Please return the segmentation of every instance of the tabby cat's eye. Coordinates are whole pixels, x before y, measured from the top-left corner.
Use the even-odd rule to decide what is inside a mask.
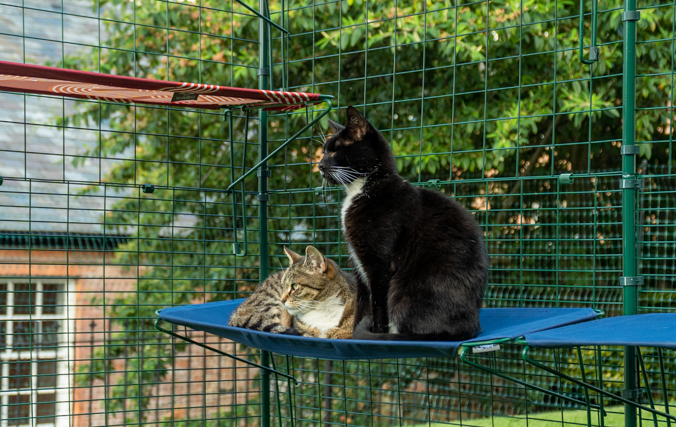
[[[299,284],[298,283],[294,283],[291,285],[291,289],[295,291],[299,286]]]

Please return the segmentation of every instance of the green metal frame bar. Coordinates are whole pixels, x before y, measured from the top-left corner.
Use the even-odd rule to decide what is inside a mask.
[[[313,127],[317,123],[332,110],[332,99],[328,97],[324,99],[328,105],[326,110],[321,113],[314,119],[295,134],[288,139],[277,148],[263,158],[254,166],[227,187],[226,192],[232,191],[232,188],[248,177],[265,164],[266,164],[269,159],[273,157],[282,150],[289,144],[294,141],[309,129]]]
[[[269,373],[282,376],[293,381],[295,386],[299,383],[293,376],[276,370],[269,367],[239,357],[222,351],[218,349],[196,341],[184,336],[177,334],[171,330],[165,329],[159,326],[162,321],[162,319],[158,317],[155,321],[154,325],[157,330],[184,341],[212,351],[216,353],[246,364],[266,371]]]
[[[242,217],[244,233],[244,248],[242,253],[238,239],[237,218],[237,192],[233,191],[232,198],[232,210],[233,232],[233,254],[238,257],[245,257],[248,253],[247,221],[246,214],[246,197],[244,183],[242,183],[241,193],[242,197]],[[229,123],[230,156],[231,174],[231,182],[235,181],[234,137],[233,110],[226,110],[225,115]],[[245,122],[244,145],[242,159],[242,171],[245,171],[248,136],[248,131],[250,115],[250,111],[247,110],[246,115]]]
[[[258,134],[259,148],[259,163],[248,173],[244,173],[237,182],[230,183],[229,190],[239,181],[244,179],[253,171],[260,167],[258,183],[259,217],[260,278],[267,278],[269,271],[268,221],[268,170],[267,166],[268,152],[268,114],[266,110],[261,110],[259,117],[259,130]],[[259,68],[258,73],[260,90],[268,90],[271,85],[271,55],[272,57],[269,11],[268,0],[259,0],[259,8],[262,14],[263,21],[259,21]],[[261,427],[269,427],[271,419],[270,408],[270,374],[269,370],[271,355],[266,351],[261,351],[261,364],[269,369],[261,369]]]
[[[574,404],[586,407],[588,410],[591,408],[598,410],[605,416],[605,412],[601,406],[595,404],[591,404],[589,401],[585,402],[579,400],[535,385],[519,379],[515,378],[496,370],[479,364],[468,359],[468,352],[470,348],[480,345],[484,345],[497,344],[503,342],[507,342],[512,340],[497,340],[495,341],[488,341],[480,343],[474,343],[462,346],[459,351],[458,355],[461,361],[475,368],[480,370],[526,387],[570,402]]]
[[[599,53],[599,49],[597,46],[597,4],[598,0],[592,0],[591,23],[591,43],[589,59],[585,59],[583,54],[584,44],[584,0],[580,0],[580,4],[579,8],[580,12],[579,21],[579,58],[582,63],[587,64],[592,64],[598,60]]]
[[[645,406],[620,396],[615,395],[605,390],[555,370],[531,358],[528,353],[531,347],[526,345],[522,353],[522,357],[524,361],[557,376],[558,376],[595,392],[621,402],[633,408],[647,411],[655,415],[659,415],[668,419],[676,421],[676,417],[667,413]]]
[[[624,25],[623,55],[622,132],[622,146],[623,150],[632,149],[635,145],[636,119],[635,115],[636,111],[636,35],[637,27],[634,15],[638,15],[636,0],[625,0],[623,17]],[[623,186],[622,193],[622,214],[623,228],[622,233],[623,273],[623,277],[636,277],[638,273],[638,262],[636,238],[637,231],[636,216],[637,209],[636,202],[636,195],[637,189]],[[637,389],[636,359],[635,347],[625,347],[624,364],[625,390],[633,391]],[[637,314],[638,298],[637,286],[624,286],[623,295],[623,315],[630,315]],[[622,178],[623,182],[637,179],[636,156],[632,151],[626,151],[622,158]],[[630,427],[637,427],[637,416],[636,407],[629,403],[625,402],[625,426]]]
[[[290,36],[290,32],[286,29],[279,25],[273,22],[269,17],[269,11],[267,16],[257,11],[253,8],[249,6],[241,0],[234,0],[239,4],[254,14],[258,17],[264,20],[265,22],[281,31],[288,36]],[[267,4],[266,7],[260,10],[267,9]]]

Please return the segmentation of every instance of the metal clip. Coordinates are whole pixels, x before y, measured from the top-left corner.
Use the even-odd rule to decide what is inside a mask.
[[[270,170],[266,169],[267,170],[259,169],[257,171],[257,176],[259,177],[263,177],[263,176],[267,177],[271,177],[272,176],[272,172]]]
[[[627,11],[622,14],[622,20],[625,21],[639,21],[640,19],[640,11]]]
[[[439,184],[440,180],[438,179],[431,179],[433,180],[429,180],[426,184],[427,187],[436,189],[440,189],[440,185]]]
[[[144,184],[143,183],[142,188],[143,193],[151,194],[154,193],[155,189],[154,185],[150,184]]]
[[[270,76],[270,68],[259,68],[257,72],[257,75],[260,76]]]
[[[0,176],[0,186],[2,186],[4,182],[3,178],[4,177]]]
[[[566,174],[560,174],[559,177],[559,183],[563,185],[572,184],[573,180],[574,179],[572,174],[568,173]]]
[[[624,287],[629,286],[643,286],[644,284],[644,277],[642,276],[623,276],[621,277],[620,278],[620,285]]]
[[[632,389],[634,390],[623,389],[621,395],[626,399],[628,399],[633,401],[637,401],[642,397],[643,397],[645,393],[645,389],[643,388]]]
[[[270,195],[268,194],[259,193],[257,196],[258,200],[261,202],[265,202],[270,200]]]
[[[591,47],[589,53],[589,60],[592,61],[597,61],[600,57],[600,48],[596,47]]]
[[[631,189],[640,190],[644,188],[644,183],[643,179],[637,178],[636,179],[632,178],[622,178],[621,182],[620,183],[620,188],[623,189]]]
[[[624,155],[638,155],[640,151],[640,147],[637,145],[622,145],[621,150],[621,154]]]

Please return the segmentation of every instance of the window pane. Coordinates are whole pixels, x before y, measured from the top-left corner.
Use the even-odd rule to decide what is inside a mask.
[[[39,344],[42,349],[57,348],[59,340],[60,325],[60,321],[40,321],[41,327],[41,333],[39,339]]]
[[[37,421],[36,419],[38,425],[47,424],[55,424],[56,402],[55,403],[56,398],[55,393],[48,393],[46,394],[38,394],[37,399]]]
[[[38,360],[37,365],[38,365],[38,369],[37,388],[56,388],[56,368],[57,364],[56,360]]]
[[[4,283],[0,283],[0,315],[6,315],[7,313],[7,285]]]
[[[42,310],[43,314],[60,314],[64,312],[64,300],[63,285],[57,284],[45,284],[43,287],[43,305]]]
[[[6,349],[7,337],[7,322],[2,321],[1,323],[0,321],[0,350],[4,350]]]
[[[9,402],[8,413],[8,425],[12,426],[30,424],[30,395],[10,395],[8,398]]]
[[[27,283],[14,284],[14,314],[34,314],[35,302],[35,295],[31,291],[31,286]]]
[[[31,349],[32,341],[32,334],[37,332],[37,326],[36,322],[24,321],[13,321],[13,332],[12,336],[13,340],[13,348],[17,350],[27,350]]]
[[[31,364],[30,360],[14,360],[8,362],[9,372],[9,389],[25,389],[31,387]]]

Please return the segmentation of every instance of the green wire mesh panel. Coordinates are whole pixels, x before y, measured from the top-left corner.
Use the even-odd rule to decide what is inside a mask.
[[[116,425],[263,426],[260,372],[198,347],[181,343],[153,329],[154,311],[167,306],[244,297],[259,283],[260,253],[270,253],[273,270],[286,267],[283,244],[299,252],[310,243],[349,269],[338,216],[343,190],[324,186],[317,171],[326,124],[314,128],[270,162],[269,249],[260,248],[256,178],[250,179],[233,195],[223,190],[256,163],[258,125],[255,113],[246,129],[244,115],[235,111],[232,128],[220,113],[0,93],[0,278],[1,424],[11,426],[112,426]],[[338,118],[347,105],[358,106],[391,143],[401,175],[416,185],[439,189],[471,210],[483,228],[492,262],[487,307],[594,307],[611,316],[622,314],[621,122],[623,5],[618,1],[585,2],[582,25],[577,1],[312,1],[270,2],[272,20],[290,31],[289,38],[272,29],[272,87],[335,95]],[[55,2],[2,0],[0,4],[0,59],[132,76],[256,88],[259,57],[258,18],[236,1],[142,1],[64,0]],[[271,424],[306,426],[499,425],[509,419],[522,425],[623,425],[621,406],[593,395],[594,404],[604,405],[609,417],[466,366],[454,358],[337,362],[274,355],[273,366],[296,377],[298,384],[271,377]],[[646,179],[637,207],[640,272],[646,279],[639,293],[641,312],[673,312],[674,207],[673,152],[674,2],[641,4],[637,51],[637,132],[639,169]],[[535,359],[619,394],[623,387],[623,348],[535,351]],[[520,346],[509,345],[475,360],[518,379],[582,400],[585,391],[520,361]],[[673,351],[642,350],[647,376],[639,382],[660,406],[673,399],[676,370]],[[270,114],[268,132],[273,149],[318,114],[319,110]],[[200,333],[179,331],[214,348],[259,362],[260,352]],[[590,57],[592,37],[600,50],[600,59],[590,66],[579,61]]]

